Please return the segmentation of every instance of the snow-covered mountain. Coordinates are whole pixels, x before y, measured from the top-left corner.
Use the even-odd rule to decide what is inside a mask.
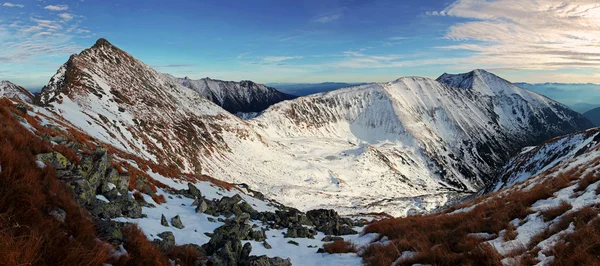
[[[414,77],[402,78],[392,82],[368,84],[281,102],[272,106],[261,115],[248,121],[241,120],[205,98],[197,91],[184,87],[171,77],[157,72],[101,38],[93,47],[71,57],[36,98],[36,103],[47,106],[95,138],[146,159],[188,172],[203,174],[234,183],[244,183],[286,205],[301,209],[332,208],[342,213],[385,212],[398,216],[431,210],[444,204],[451,198],[479,190],[491,182],[493,176],[511,156],[525,146],[536,144],[547,138],[572,132],[589,127],[591,123],[580,115],[547,98],[517,87],[483,70],[461,75],[444,75],[438,80]]]
[[[28,103],[32,102],[34,97],[33,94],[24,88],[15,84],[10,82],[11,81],[2,80],[4,81],[0,81],[0,97],[4,97],[18,99],[24,102],[28,102]]]
[[[173,77],[178,83],[199,93],[203,96],[220,106],[224,109],[234,114],[241,113],[257,113],[263,111],[273,104],[286,100],[294,99],[295,96],[283,93],[273,88],[247,80],[239,82],[215,80],[216,79],[205,78],[194,80],[187,77],[183,78],[177,78]]]

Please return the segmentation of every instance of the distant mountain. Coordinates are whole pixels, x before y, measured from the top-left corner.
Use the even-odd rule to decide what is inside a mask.
[[[274,88],[248,81],[235,82],[233,81],[224,81],[207,78],[203,78],[198,80],[189,79],[188,77],[182,78],[172,78],[180,84],[197,92],[201,95],[215,103],[231,113],[235,114],[240,113],[257,113],[263,111],[272,105],[279,102],[296,98],[295,96],[281,92]]]
[[[597,126],[600,126],[600,107],[593,109],[584,113],[584,116],[594,123],[596,127]]]
[[[326,92],[338,89],[343,88],[360,85],[365,83],[350,83],[328,82],[318,83],[314,84],[310,83],[272,83],[267,85],[278,89],[279,90],[293,95],[302,96],[323,92]]]
[[[0,81],[0,97],[14,98],[26,102],[30,103],[32,102],[34,97],[33,94],[24,88],[13,83],[9,81],[3,80],[5,81]]]
[[[584,113],[596,108],[600,107],[600,104],[581,103],[576,103],[569,106],[570,107],[574,110],[580,113],[584,114]]]
[[[570,107],[574,110],[582,114],[590,110],[600,106],[600,84],[586,83],[540,83],[536,84],[524,83],[515,83],[516,85],[544,95],[564,104]]]

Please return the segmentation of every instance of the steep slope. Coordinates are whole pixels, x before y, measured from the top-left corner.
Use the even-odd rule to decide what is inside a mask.
[[[600,251],[595,247],[600,240],[598,233],[600,225],[600,129],[596,128],[554,139],[536,147],[530,148],[510,161],[503,170],[509,186],[438,214],[384,220],[368,226],[363,233],[378,233],[382,239],[373,243],[363,251],[363,260],[366,265],[405,265],[423,264],[444,265],[597,265]]]
[[[22,101],[30,103],[32,102],[34,97],[32,93],[22,87],[5,80],[1,81],[0,82],[0,97],[4,97],[18,99]]]
[[[112,45],[104,39],[99,39],[94,46],[70,58],[51,79],[49,83],[36,98],[36,103],[47,106],[96,138],[123,150],[140,155],[147,159],[190,172],[201,172],[206,160],[229,150],[229,145],[234,142],[227,142],[224,138],[260,140],[258,136],[240,120],[198,94],[180,85],[168,77],[155,71],[130,55]]]
[[[234,114],[241,113],[255,113],[262,112],[270,106],[281,101],[293,99],[295,96],[283,93],[273,88],[261,84],[257,84],[251,81],[243,81],[239,82],[215,80],[209,78],[205,78],[197,80],[189,79],[188,77],[182,78],[178,78],[172,77],[180,84],[195,91],[220,106],[224,109]]]
[[[583,115],[595,124],[595,126],[600,126],[600,107],[599,107],[586,112],[585,114]]]

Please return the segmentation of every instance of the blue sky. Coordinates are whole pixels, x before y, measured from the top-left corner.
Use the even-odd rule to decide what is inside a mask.
[[[41,87],[70,55],[92,45],[96,39],[102,37],[162,72],[195,78],[208,77],[229,80],[248,79],[263,83],[274,82],[316,82],[331,81],[354,82],[387,81],[410,75],[436,77],[444,72],[462,72],[477,68],[487,69],[514,81],[541,82],[600,82],[598,67],[600,63],[600,7],[592,0],[581,0],[571,4],[553,0],[478,0],[434,1],[364,0],[267,1],[226,0],[172,1],[161,0],[107,1],[84,0],[71,1],[10,0],[0,3],[0,79],[7,79],[27,87]]]

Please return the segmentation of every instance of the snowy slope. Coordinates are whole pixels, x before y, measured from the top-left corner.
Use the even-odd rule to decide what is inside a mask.
[[[183,86],[171,77],[157,72],[101,38],[93,47],[71,57],[36,98],[36,102],[56,112],[95,138],[146,159],[189,172],[205,174],[234,183],[245,183],[284,204],[304,210],[319,208],[332,208],[342,213],[385,212],[399,216],[432,210],[446,203],[449,199],[479,190],[490,182],[493,175],[519,149],[552,134],[565,134],[583,127],[586,121],[546,99],[532,96],[524,97],[508,92],[493,96],[468,89],[452,87],[431,79],[409,77],[386,83],[364,85],[277,103],[256,118],[244,122],[194,91]],[[538,114],[534,128],[516,122],[534,121],[529,114]],[[494,87],[501,81],[485,80]]]
[[[243,81],[239,82],[215,80],[209,78],[205,78],[197,80],[189,79],[188,77],[182,78],[171,77],[182,85],[195,91],[233,114],[240,113],[245,113],[260,112],[266,109],[270,106],[281,101],[293,99],[295,96],[283,93],[273,88],[261,84],[257,84],[251,81]]]
[[[591,248],[598,243],[597,233],[600,217],[600,129],[595,128],[550,140],[538,146],[528,148],[507,163],[501,176],[504,180],[495,187],[495,193],[489,193],[440,213],[403,219],[388,219],[366,228],[365,232],[383,234],[382,242],[370,245],[394,245],[393,253],[379,250],[373,254],[365,253],[365,260],[387,256],[396,265],[430,264],[434,261],[456,260],[449,264],[468,264],[472,261],[477,265],[594,265],[598,262],[598,251]],[[469,254],[487,245],[490,249],[484,251],[481,257],[469,258]],[[415,251],[415,244],[420,248]]]
[[[591,148],[600,144],[600,128],[595,128],[581,132],[553,139],[535,147],[527,147],[518,155],[511,159],[503,169],[501,173],[498,177],[498,182],[494,188],[495,191],[529,179],[530,177],[538,175],[566,161],[574,159],[585,153]]]
[[[20,86],[14,84],[8,81],[4,80],[0,82],[0,97],[4,97],[18,99],[24,102],[32,103],[33,99],[33,94],[24,88]]]

